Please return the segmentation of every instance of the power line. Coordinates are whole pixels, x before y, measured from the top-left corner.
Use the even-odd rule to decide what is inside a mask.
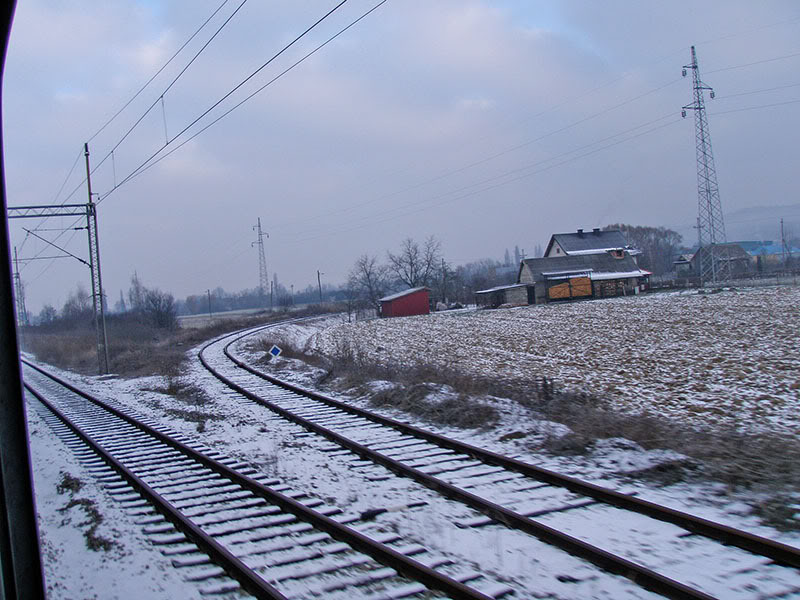
[[[792,58],[800,56],[800,52],[780,56],[742,64],[706,71],[706,74],[711,74],[748,67]]]
[[[786,101],[774,103],[758,105],[754,106],[715,112],[711,113],[714,116],[747,111],[760,109],[781,106],[798,103],[800,103],[800,99],[795,99]]]
[[[230,0],[224,0],[189,38],[183,44],[156,72],[112,117],[91,136],[88,138],[87,143],[91,141],[111,124],[164,70],[193,39],[197,36],[225,5]]]
[[[381,0],[381,1],[308,53],[222,114],[171,150],[156,159],[156,158],[168,145],[163,146],[135,169],[117,185],[100,197],[99,203],[121,186],[161,161],[201,134],[268,87],[362,20],[389,0]],[[348,0],[343,1],[283,49],[243,82],[238,85],[177,135],[171,139],[170,143],[179,137],[239,88],[249,79],[292,45]]]
[[[510,147],[491,155],[468,164],[445,172],[416,184],[407,187],[388,194],[346,207],[307,217],[302,220],[306,222],[312,219],[325,218],[331,215],[345,213],[381,200],[396,196],[403,193],[414,190],[486,163],[517,150],[524,148],[552,136],[566,131],[591,120],[673,85],[682,79],[678,78],[671,81],[585,117],[532,139]],[[288,221],[289,224],[298,221]]]
[[[98,170],[114,153],[125,140],[158,104],[163,101],[163,97],[184,74],[200,55],[227,25],[248,0],[242,0],[238,7],[226,19],[214,33],[193,56],[188,63],[168,85],[160,95],[143,113],[104,157],[93,167],[91,174]],[[186,46],[224,5],[229,0],[225,1],[176,53],[173,58]],[[85,177],[72,191],[65,200],[69,200],[87,182]],[[165,64],[136,95],[140,93],[167,65]],[[117,113],[118,114],[133,101],[133,98]],[[105,128],[109,124],[105,124],[101,130]],[[98,131],[90,140],[100,132]]]
[[[170,141],[173,141],[182,135],[188,129],[207,114],[268,65],[337,10],[348,1],[343,0],[287,45],[244,80],[219,100]],[[241,105],[296,66],[367,16],[373,12],[388,0],[382,0],[382,1],[355,20],[314,50],[298,61],[251,95],[228,111],[211,123],[212,125]],[[166,147],[166,145],[149,158],[118,184],[117,184],[108,192],[100,198],[96,204],[99,204],[107,196],[140,172],[146,169],[146,165],[159,153]],[[34,280],[37,280],[52,266],[53,262],[50,262]],[[93,168],[92,173],[111,155],[111,151],[104,159]],[[192,139],[211,125],[209,125],[199,132],[181,144],[176,150],[185,143]],[[75,194],[85,181],[85,180],[72,192],[68,198]],[[67,243],[73,239],[75,233],[74,231]],[[244,0],[237,9],[237,12],[246,1]],[[55,238],[57,240],[64,234],[60,234]],[[230,16],[223,25],[230,21]],[[166,157],[166,155],[159,159],[157,162]],[[220,32],[220,27],[214,35]],[[208,45],[206,44],[203,49]]]
[[[758,94],[763,93],[791,88],[800,86],[800,83],[795,83],[793,84],[783,85],[770,88],[765,88],[757,90],[754,90],[732,94],[727,94],[723,96],[716,95],[716,100],[723,100],[735,97]]]
[[[115,151],[152,110],[156,106],[163,101],[164,96],[185,73],[200,55],[211,43],[228,24],[244,5],[248,0],[243,0],[240,4],[196,53],[172,81],[167,86],[160,95],[145,111],[114,146],[111,150],[98,164],[95,168],[95,170]]]
[[[409,203],[401,207],[396,207],[377,214],[361,217],[362,224],[334,231],[329,229],[322,235],[291,239],[292,242],[302,243],[336,234],[350,232],[361,228],[373,223],[380,223],[473,196],[512,183],[519,181],[592,155],[612,147],[643,136],[682,121],[679,117],[661,125],[656,126],[632,136],[616,141],[528,173],[523,172],[574,153],[635,130],[664,120],[674,113],[666,115],[625,131],[574,149],[553,157],[482,180],[468,186],[433,197]],[[520,174],[504,181],[497,181],[518,173]],[[464,193],[452,198],[446,197],[463,191]],[[421,205],[440,200],[428,206]],[[465,191],[482,185],[482,188]],[[402,209],[416,207],[410,210],[398,211]],[[375,217],[386,216],[376,221]],[[492,185],[483,185],[488,183]]]

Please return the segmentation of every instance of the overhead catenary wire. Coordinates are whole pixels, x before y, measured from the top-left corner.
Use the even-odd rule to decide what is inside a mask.
[[[162,156],[154,160],[150,164],[145,163],[143,168],[138,172],[133,173],[134,177],[135,176],[142,173],[155,164],[178,149],[181,146],[190,140],[187,140],[176,148],[174,148],[169,152]],[[763,105],[759,107],[750,107],[739,109],[734,109],[730,111],[724,111],[717,113],[713,114],[724,114],[727,112],[739,112],[745,110],[753,110],[757,108],[765,108],[769,106],[778,106],[785,103],[776,103],[771,105]],[[204,131],[209,127],[220,120],[222,117],[216,120],[208,126],[204,127],[201,131],[189,138],[191,140],[192,139]],[[741,68],[746,66],[750,66],[752,64],[759,64],[757,63],[749,63],[746,65],[738,65],[724,69],[725,70],[735,68]],[[766,61],[758,61],[761,62],[768,62],[772,60],[779,60],[783,58],[787,58],[795,55],[788,55],[784,57],[778,57],[774,59],[769,59]],[[117,188],[116,181],[114,187],[111,191]],[[785,104],[791,103],[796,101],[790,101]],[[725,97],[730,97],[734,95],[730,95]],[[227,115],[230,113],[226,113],[223,117]],[[99,167],[99,164],[95,167],[95,168]],[[104,199],[105,195],[100,199]],[[490,158],[485,160],[491,160]],[[727,37],[732,37],[731,35]],[[166,139],[168,140],[168,136]]]
[[[292,70],[387,2],[389,0],[382,0],[370,9],[333,35],[250,94],[185,140],[165,154],[158,156],[167,146],[166,144],[143,162],[116,186],[107,192],[101,195],[99,202],[101,202],[118,188],[147,170],[170,155],[217,123]],[[248,80],[245,80],[186,127],[170,141],[170,143],[179,137],[244,84]],[[331,14],[335,10],[348,0],[344,0],[311,27],[299,36],[266,63],[258,69],[261,70],[298,40]],[[255,73],[247,79],[251,78]]]
[[[342,229],[334,229],[329,225],[324,234],[305,237],[298,235],[285,243],[300,243],[357,230],[375,223],[380,223],[473,196],[524,179],[589,156],[672,125],[681,121],[680,117],[637,134],[605,145],[539,169],[526,173],[536,167],[591,147],[624,134],[664,120],[675,114],[671,113],[625,131],[571,150],[556,156],[541,160],[482,180],[454,191],[447,192],[433,197],[415,201],[380,213],[363,217],[357,220],[364,223]],[[471,189],[482,185],[479,189]],[[459,194],[450,198],[454,194]]]
[[[332,215],[346,213],[361,207],[417,189],[481,165],[520,149],[528,147],[549,137],[562,133],[582,124],[664,89],[678,82],[683,78],[677,78],[640,94],[558,128],[475,161],[447,171],[418,183],[390,193],[362,202],[345,207],[310,216],[304,217],[302,222],[307,222],[311,219],[320,218],[326,218]],[[298,221],[289,221],[284,224],[290,224]]]
[[[183,50],[208,24],[230,0],[224,0],[200,26],[178,49],[140,88],[129,100],[90,137],[85,141],[90,142],[94,139],[112,123],[169,65]]]
[[[321,23],[348,1],[349,0],[342,0],[302,33],[293,40],[255,71],[214,104],[182,131],[173,138],[173,141],[182,135],[188,129],[201,119],[222,102],[257,74],[287,50]],[[383,0],[367,12],[343,29],[336,35],[329,39],[328,41],[332,41],[336,37],[351,27],[389,0]],[[106,157],[97,164],[91,172],[92,173],[110,156],[112,156],[112,152],[119,144],[106,155]],[[34,281],[39,279],[50,267],[54,263],[50,262],[35,278]],[[131,178],[131,174],[111,189],[112,193],[117,188]],[[85,178],[71,193],[67,198],[68,199],[76,193],[85,182]],[[232,14],[215,33],[212,40],[230,20],[233,16]],[[237,8],[234,14],[242,7],[247,0],[243,0],[241,4]],[[209,41],[201,48],[200,52],[208,46]],[[143,165],[146,165],[154,157],[150,157]],[[99,204],[104,198],[104,196],[99,198],[97,204]],[[75,232],[73,234],[70,238],[67,243],[73,239]],[[167,89],[178,79],[176,77]],[[183,74],[187,69],[183,69],[179,75]],[[190,63],[199,55],[199,51]],[[157,99],[153,106],[157,105],[159,101]],[[61,235],[56,236],[56,240],[60,239]],[[326,44],[324,44],[316,49],[318,50]],[[141,168],[140,166],[139,169],[135,170],[133,174]],[[168,141],[164,148],[170,142]],[[152,110],[152,106],[148,110]],[[129,131],[126,136],[131,132]],[[299,61],[298,64],[303,61]],[[75,221],[76,224],[79,221]],[[140,119],[137,123],[141,121]]]
[[[110,157],[112,161],[113,177],[116,185],[116,176],[115,151],[130,134],[159,102],[164,103],[164,96],[186,72],[189,68],[209,45],[230,22],[248,0],[242,0],[235,10],[229,15],[211,36],[192,57],[189,61],[171,81],[166,88],[156,100],[101,160],[90,170],[91,175]],[[230,0],[224,0],[218,7],[172,56],[136,93],[132,98],[87,141],[91,141],[127,108],[172,61],[205,27]],[[80,182],[60,204],[67,203],[86,183],[86,176]],[[82,147],[67,177],[61,187],[56,197],[60,194],[67,182],[84,152]],[[166,133],[166,115],[165,108],[163,113],[165,133]],[[60,234],[54,239],[58,240],[64,234]],[[77,223],[81,219],[76,219],[73,224]],[[39,224],[44,223],[43,219]]]
[[[248,0],[242,0],[235,10],[229,15],[211,36],[192,57],[184,67],[172,80],[156,99],[121,137],[115,144],[108,153],[95,164],[91,170],[90,174],[94,174],[114,153],[121,145],[159,103],[163,103],[163,97],[175,84],[184,75],[188,69],[207,48],[211,43],[231,21]],[[74,188],[64,201],[65,202],[81,189],[86,182],[85,176],[80,183]]]

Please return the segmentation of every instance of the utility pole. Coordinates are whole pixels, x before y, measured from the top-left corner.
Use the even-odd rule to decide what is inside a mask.
[[[703,83],[700,77],[695,47],[691,46],[691,64],[683,66],[682,75],[687,76],[687,69],[691,69],[693,82],[693,102],[682,108],[682,117],[686,116],[688,110],[694,110],[698,193],[698,229],[700,259],[699,274],[702,282],[709,280],[715,283],[730,278],[730,263],[716,172],[711,143],[708,122],[706,114],[704,92],[708,89],[713,100],[714,90]]]
[[[319,301],[321,305],[322,303],[322,295],[321,284],[321,280],[320,276],[321,274],[319,270],[317,270],[318,285],[319,293]]]
[[[263,238],[270,236],[266,233],[262,232],[260,217],[259,217],[256,226],[253,226],[253,230],[257,231],[257,240],[251,243],[251,247],[257,245],[258,245],[259,258],[259,291],[263,306],[266,293],[267,282],[269,281],[268,277]]]
[[[273,297],[274,285],[274,281],[270,281],[270,311],[274,310],[273,309]]]
[[[784,220],[782,217],[780,222],[781,228],[781,234],[782,256],[782,263],[785,270],[786,267],[786,254],[787,246],[785,237],[784,224]],[[15,251],[16,254],[16,248]]]
[[[210,289],[207,290],[208,300],[208,308],[209,318],[210,320],[214,317],[213,316],[211,308],[211,298]]]
[[[446,282],[447,266],[443,258],[441,262],[442,272],[442,302],[446,304]]]
[[[104,304],[100,262],[99,244],[97,224],[96,206],[93,201],[93,195],[91,187],[91,172],[90,168],[88,143],[84,144],[84,153],[86,165],[88,200],[86,207],[87,225],[89,249],[89,259],[91,274],[92,294],[97,345],[97,350],[100,374],[108,374],[109,363]]]

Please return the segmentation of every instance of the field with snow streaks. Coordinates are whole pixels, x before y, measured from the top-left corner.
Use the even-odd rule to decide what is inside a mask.
[[[333,354],[348,345],[378,361],[388,363],[433,363],[483,375],[516,379],[552,377],[560,387],[591,392],[607,400],[616,409],[635,412],[648,411],[683,419],[694,425],[733,425],[744,431],[764,430],[800,434],[800,287],[777,287],[733,290],[702,294],[687,292],[483,311],[445,313],[338,325],[318,333],[312,342],[320,351]]]

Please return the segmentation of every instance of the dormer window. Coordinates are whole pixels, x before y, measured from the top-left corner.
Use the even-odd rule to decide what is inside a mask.
[[[624,249],[611,249],[613,250],[609,250],[609,254],[613,257],[617,259],[623,259],[625,255],[625,253]]]

